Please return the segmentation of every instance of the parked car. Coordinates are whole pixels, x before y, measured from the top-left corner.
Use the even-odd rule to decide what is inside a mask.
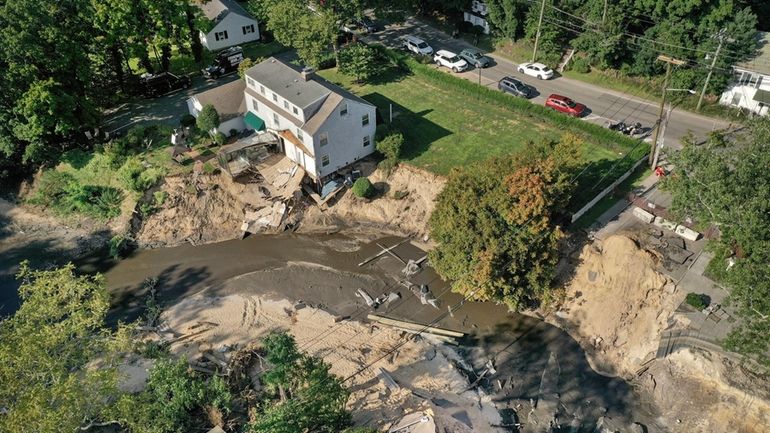
[[[521,73],[543,80],[552,78],[554,75],[554,71],[545,65],[541,63],[523,63],[519,65],[518,70]]]
[[[506,76],[501,79],[498,83],[498,89],[502,91],[519,97],[528,98],[532,96],[534,89],[528,85],[517,79],[512,77]]]
[[[171,92],[182,89],[188,89],[191,85],[191,80],[189,76],[178,76],[169,72],[164,72],[157,74],[145,74],[140,79],[140,84],[143,94],[147,97],[158,97]]]
[[[477,68],[485,68],[491,65],[491,59],[483,54],[482,52],[476,49],[470,48],[472,49],[465,49],[460,52],[459,56],[470,64]]]
[[[436,52],[434,57],[434,61],[438,66],[442,66],[446,67],[450,69],[456,73],[464,71],[468,68],[468,63],[464,60],[454,53],[446,50],[440,50]]]
[[[374,21],[368,17],[364,16],[356,20],[356,25],[367,33],[374,33],[382,30],[382,27]]]
[[[214,79],[236,72],[240,63],[244,60],[243,51],[240,46],[234,46],[217,53],[212,64],[201,71],[205,77]]]
[[[415,36],[405,36],[403,48],[406,50],[420,55],[429,55],[433,54],[433,48],[429,45],[423,40]]]
[[[583,115],[587,107],[583,104],[577,103],[568,97],[556,94],[551,94],[547,99],[545,103],[546,107],[575,117],[579,117]]]

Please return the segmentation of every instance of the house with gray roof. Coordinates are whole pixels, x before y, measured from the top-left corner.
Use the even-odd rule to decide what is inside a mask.
[[[321,186],[327,176],[375,151],[376,106],[316,75],[312,70],[300,68],[275,58],[269,58],[247,70],[245,74],[245,127],[256,130],[267,129],[274,132],[279,138],[281,150],[290,159],[305,169],[306,173]]]
[[[235,0],[201,0],[194,3],[200,8],[202,14],[208,21],[208,25],[200,30],[200,38],[202,45],[212,51],[216,51],[228,47],[259,40],[260,36],[257,21]]]
[[[757,32],[757,39],[759,43],[759,49],[754,57],[746,61],[733,65],[733,77],[730,84],[721,95],[720,104],[737,107],[764,116],[770,115],[770,32]]]
[[[235,80],[235,81],[210,89],[192,96],[187,100],[188,110],[196,118],[205,105],[212,105],[216,109],[220,119],[220,124],[217,130],[229,137],[231,130],[241,131],[245,129],[244,114],[246,111],[245,104],[244,91],[246,86],[244,80]]]

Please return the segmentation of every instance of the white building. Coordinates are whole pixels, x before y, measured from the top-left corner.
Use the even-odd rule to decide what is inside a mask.
[[[473,25],[481,26],[484,30],[485,35],[490,33],[490,28],[487,17],[488,17],[488,10],[485,2],[477,0],[473,0],[471,4],[471,9],[464,11],[464,21],[469,22]]]
[[[203,0],[195,3],[201,10],[203,14],[212,24],[208,32],[200,31],[201,44],[211,51],[215,51],[228,47],[259,40],[259,30],[257,21],[235,0]]]
[[[757,56],[753,59],[733,66],[733,78],[730,84],[720,97],[720,104],[738,107],[760,115],[768,115],[770,109],[770,32],[758,32],[758,37],[761,45]]]
[[[246,70],[245,106],[247,111],[244,119],[247,127],[258,129],[262,125],[275,132],[280,138],[283,152],[292,160],[304,168],[307,174],[319,183],[323,183],[323,178],[352,163],[372,153],[375,149],[376,109],[374,105],[306,70],[300,70],[294,66],[274,58],[270,58]]]
[[[229,137],[231,130],[241,131],[245,129],[244,116],[246,109],[244,96],[245,82],[241,79],[232,82],[194,95],[187,100],[188,109],[189,113],[196,117],[205,105],[213,105],[220,117],[220,124],[217,130]]]

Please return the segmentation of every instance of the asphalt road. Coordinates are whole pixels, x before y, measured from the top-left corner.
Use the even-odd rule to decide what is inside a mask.
[[[517,64],[501,57],[492,55],[495,64],[490,67],[480,70],[473,68],[457,75],[495,89],[498,81],[505,76],[515,77],[535,88],[537,96],[531,99],[532,103],[543,104],[548,96],[553,93],[564,95],[587,106],[591,112],[583,119],[603,126],[610,121],[640,122],[644,127],[652,128],[658,120],[659,103],[635,97],[631,95],[606,89],[558,75],[550,80],[540,80],[517,72]],[[366,37],[366,41],[379,42],[392,48],[401,48],[401,37],[411,34],[419,36],[428,42],[435,50],[444,49],[458,53],[463,49],[474,47],[462,39],[454,38],[418,20],[412,18],[399,25],[389,25],[382,31]],[[692,131],[696,137],[703,138],[711,131],[728,127],[729,123],[721,120],[699,115],[686,111],[674,109],[665,132],[665,145],[678,147],[680,139]]]

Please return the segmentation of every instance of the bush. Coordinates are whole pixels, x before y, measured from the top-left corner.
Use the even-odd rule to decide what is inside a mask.
[[[196,119],[193,115],[189,114],[186,114],[181,117],[180,121],[180,125],[183,127],[191,127],[195,125],[196,123]]]
[[[132,191],[139,192],[143,192],[155,185],[163,177],[163,173],[158,168],[144,168],[140,161],[134,157],[125,162],[118,172],[119,176],[126,188]]]
[[[238,130],[233,128],[229,130],[229,137],[233,138],[237,136],[239,132]]]
[[[66,212],[77,212],[103,219],[109,219],[119,216],[121,212],[120,207],[124,197],[122,192],[117,188],[93,185],[76,185],[71,188],[61,209]]]
[[[218,145],[222,145],[226,142],[227,138],[223,133],[219,132],[217,132],[213,137],[213,141]]]
[[[376,144],[376,150],[382,154],[387,160],[398,161],[400,157],[404,141],[404,138],[402,134],[398,132],[393,132],[378,140]]]
[[[576,58],[572,63],[570,67],[571,70],[580,73],[589,73],[591,69],[590,63],[587,59],[583,58]]]
[[[31,200],[32,203],[48,207],[59,207],[68,195],[71,188],[78,183],[72,174],[55,170],[48,170],[43,172],[38,182],[37,188]]]
[[[209,162],[205,162],[203,166],[203,172],[206,174],[211,175],[215,173],[218,169],[215,165]]]
[[[353,185],[352,191],[356,197],[363,198],[371,198],[374,194],[374,188],[369,179],[365,177],[362,177],[357,179]]]
[[[196,124],[200,130],[208,132],[210,134],[212,134],[220,124],[220,118],[219,114],[213,105],[207,104],[200,111],[196,120]]]
[[[244,79],[246,71],[256,64],[261,62],[263,60],[259,58],[256,62],[250,58],[248,58],[248,57],[243,59],[243,61],[239,64],[238,69],[238,74],[240,78]]]
[[[153,193],[154,202],[155,206],[160,207],[164,204],[169,194],[165,191],[157,191]]]
[[[123,234],[117,234],[110,239],[108,243],[109,247],[109,253],[112,258],[116,260],[120,258],[125,251],[127,251],[129,238]]]
[[[693,292],[689,292],[686,296],[685,302],[689,305],[693,307],[698,310],[702,310],[706,308],[709,302],[707,302],[705,295],[699,294]]]

